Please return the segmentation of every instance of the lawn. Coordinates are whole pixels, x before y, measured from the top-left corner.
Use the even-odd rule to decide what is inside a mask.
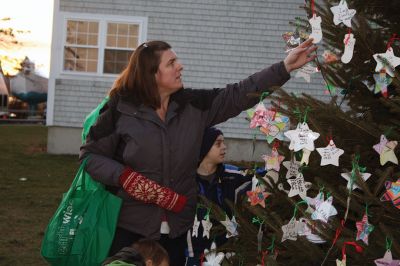
[[[0,125],[0,193],[1,197],[0,212],[0,265],[47,265],[40,255],[40,247],[44,232],[49,220],[57,208],[63,193],[67,190],[79,165],[76,155],[50,155],[46,153],[47,127],[39,125]]]

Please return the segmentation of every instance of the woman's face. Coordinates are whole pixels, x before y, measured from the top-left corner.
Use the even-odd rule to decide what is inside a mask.
[[[161,58],[158,70],[155,76],[156,81],[160,94],[166,94],[170,95],[183,87],[182,78],[181,73],[183,69],[183,66],[178,59],[174,51],[170,49],[165,51],[161,53]]]

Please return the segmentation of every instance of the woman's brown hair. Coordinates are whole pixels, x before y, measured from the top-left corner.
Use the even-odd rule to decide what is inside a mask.
[[[110,97],[117,95],[117,94],[128,98],[136,104],[142,104],[156,109],[161,106],[160,98],[155,78],[155,74],[157,73],[161,58],[162,52],[172,48],[168,43],[161,41],[150,41],[144,43],[137,47],[137,48],[131,56],[128,64],[114,83],[112,88],[109,93]]]

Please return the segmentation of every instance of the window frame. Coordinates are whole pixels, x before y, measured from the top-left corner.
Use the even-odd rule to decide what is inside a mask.
[[[109,49],[106,44],[107,38],[107,29],[108,23],[136,24],[139,26],[138,35],[138,45],[147,40],[147,27],[148,19],[147,17],[129,16],[121,16],[98,14],[70,13],[68,12],[62,12],[62,35],[60,51],[61,51],[61,61],[59,65],[60,74],[65,75],[91,76],[104,77],[115,77],[119,74],[103,73],[104,67],[104,59],[105,49]],[[98,42],[97,49],[98,47],[98,53],[97,72],[90,72],[72,71],[64,70],[65,56],[64,49],[67,45],[66,41],[67,35],[67,24],[69,20],[76,20],[95,21],[99,23]],[[90,46],[83,46],[77,45],[77,47],[86,47],[90,48]],[[121,50],[125,50],[124,48],[120,48]]]

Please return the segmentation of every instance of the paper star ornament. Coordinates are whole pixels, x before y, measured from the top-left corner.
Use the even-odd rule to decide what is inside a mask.
[[[297,221],[294,216],[289,222],[288,224],[281,226],[283,233],[281,242],[283,242],[288,239],[291,240],[295,241],[297,240],[298,230],[298,221]]]
[[[309,149],[307,150],[312,151],[316,148],[314,146],[314,142],[320,135],[320,134],[309,129],[308,124],[304,122],[305,123],[299,123],[296,128],[295,130],[290,130],[284,133],[286,137],[290,140],[289,149],[292,150],[296,151],[296,152],[304,148]]]
[[[367,246],[368,244],[368,238],[369,234],[373,231],[374,227],[374,226],[368,223],[368,217],[365,213],[361,221],[356,222],[357,233],[356,240],[362,240]]]
[[[387,190],[383,195],[381,198],[381,201],[392,201],[395,207],[399,209],[400,209],[400,178],[395,182],[391,182],[389,181],[385,182],[385,186]]]
[[[352,186],[352,190],[356,189],[360,189],[360,187],[356,184],[355,180],[353,184],[352,184],[351,183],[351,173],[349,172],[345,172],[347,173],[342,173],[341,176],[348,181],[347,185],[347,189],[350,190],[352,185]],[[370,173],[360,173],[362,178],[364,182],[368,180],[371,175]]]
[[[400,266],[400,260],[393,260],[392,254],[390,250],[387,250],[383,258],[377,259],[374,261],[377,266]]]
[[[271,170],[271,169],[275,170],[279,172],[281,163],[284,159],[284,156],[280,155],[276,148],[273,148],[270,155],[263,155],[262,157],[264,161],[265,159],[265,169],[267,170]]]
[[[206,261],[205,263],[204,261],[202,265],[207,266],[220,266],[225,256],[223,252],[216,252],[216,246],[215,242],[212,242],[210,250],[206,249],[204,251]]]
[[[205,237],[209,239],[210,237],[210,231],[213,225],[209,219],[208,215],[207,218],[202,220],[201,222],[203,227],[203,237]]]
[[[383,69],[387,71],[385,72],[390,75],[392,77],[394,77],[394,72],[392,68],[396,68],[400,63],[400,57],[396,57],[393,52],[393,50],[390,46],[385,53],[378,54],[374,54],[373,57],[377,63],[377,65],[375,69],[375,72],[379,72]],[[383,59],[379,59],[380,56]]]
[[[274,139],[280,139],[278,140],[284,141],[285,139],[284,132],[288,130],[289,128],[289,117],[285,116],[278,112],[273,112],[273,114],[267,117],[265,125],[260,127],[260,131],[264,134],[266,135],[266,140],[267,138],[268,143],[272,143]]]
[[[344,150],[337,148],[334,143],[333,140],[330,140],[329,145],[324,148],[317,148],[318,153],[321,155],[321,166],[323,166],[331,164],[337,166],[339,166],[339,158],[344,152]]]
[[[398,160],[394,152],[394,150],[398,143],[397,141],[388,141],[386,137],[382,134],[380,138],[380,143],[377,144],[373,146],[374,150],[380,155],[380,161],[381,165],[383,165],[390,161],[391,162],[395,164],[398,164]]]
[[[194,224],[193,222],[192,236],[194,237],[198,237],[198,232],[200,224],[200,223],[197,218],[197,215],[195,215]]]
[[[391,83],[393,79],[391,77],[387,77],[386,72],[384,71],[380,71],[382,72],[373,75],[373,77],[375,81],[375,85],[370,87],[373,89],[371,91],[376,94],[381,93],[386,99],[388,96],[388,87]]]
[[[290,161],[287,161],[283,162],[283,166],[287,169],[286,178],[287,179],[289,179],[291,177],[296,177],[299,172],[300,162],[294,159]]]
[[[318,72],[318,69],[311,63],[309,63],[305,65],[298,69],[295,75],[295,78],[304,78],[305,81],[309,83],[311,82],[311,75]]]
[[[394,152],[394,150],[398,143],[397,141],[389,141],[385,146],[381,154],[380,155],[380,161],[381,165],[383,165],[390,161],[391,162],[395,164],[398,164],[398,160]]]
[[[271,194],[267,192],[265,192],[259,185],[255,190],[249,191],[246,192],[247,195],[250,201],[251,206],[254,206],[258,204],[264,208],[265,208],[265,202],[266,198]]]
[[[289,192],[288,197],[292,197],[298,195],[303,199],[306,199],[307,194],[306,196],[307,191],[311,185],[311,183],[307,182],[306,183],[303,176],[300,172],[295,179],[287,179],[287,181],[291,187]]]
[[[342,23],[348,27],[351,28],[351,21],[353,17],[356,13],[356,10],[354,9],[349,9],[347,3],[347,2],[342,0],[338,5],[330,8],[334,16],[333,20],[335,25]]]
[[[330,216],[333,216],[337,214],[337,211],[333,205],[332,206],[333,201],[333,197],[331,196],[325,201],[321,202],[317,202],[316,209],[314,213],[312,214],[311,218],[314,220],[320,220],[326,223],[327,223]]]
[[[254,128],[262,126],[266,127],[267,126],[266,119],[267,115],[268,117],[268,111],[265,106],[261,101],[257,106],[253,115],[251,119],[250,126],[250,128]]]
[[[225,227],[227,231],[226,238],[228,238],[233,237],[238,235],[238,230],[237,232],[238,224],[236,221],[235,216],[232,217],[232,219],[229,219],[229,218],[227,215],[225,221],[220,221]]]

